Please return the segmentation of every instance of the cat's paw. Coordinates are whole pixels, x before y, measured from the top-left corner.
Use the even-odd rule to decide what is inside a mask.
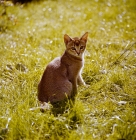
[[[79,86],[87,88],[91,85],[89,85],[84,82]]]
[[[83,81],[79,83],[79,86],[85,87],[89,87],[90,85],[87,84]]]
[[[91,86],[87,84],[84,85],[85,88],[89,88]]]
[[[91,86],[89,85],[84,82],[82,85],[82,86],[87,88],[87,87]]]

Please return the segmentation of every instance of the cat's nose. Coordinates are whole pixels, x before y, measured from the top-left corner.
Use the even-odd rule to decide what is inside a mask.
[[[80,55],[80,52],[77,52],[78,55]]]
[[[77,55],[81,54],[80,53],[80,50],[76,50]]]

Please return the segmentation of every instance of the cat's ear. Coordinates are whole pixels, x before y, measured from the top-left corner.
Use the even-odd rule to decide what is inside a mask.
[[[73,40],[66,34],[64,36],[64,40],[66,47],[68,43],[68,42]]]
[[[79,39],[82,40],[86,43],[87,42],[88,32],[87,32]]]

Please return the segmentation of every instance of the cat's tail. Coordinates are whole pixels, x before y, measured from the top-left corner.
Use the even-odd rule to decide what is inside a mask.
[[[44,102],[40,102],[40,106],[39,107],[35,107],[28,109],[31,111],[38,110],[39,108],[41,112],[50,111],[52,109],[52,105],[48,103]]]
[[[48,103],[44,102],[40,102],[40,111],[43,112],[48,111],[46,110],[51,110],[52,109],[52,105]]]

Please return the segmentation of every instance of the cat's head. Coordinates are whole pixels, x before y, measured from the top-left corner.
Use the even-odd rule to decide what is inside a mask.
[[[85,50],[87,41],[88,33],[87,31],[81,38],[76,37],[74,38],[69,37],[66,33],[64,36],[64,40],[66,47],[66,51],[70,54],[77,57],[82,58],[83,54]]]

